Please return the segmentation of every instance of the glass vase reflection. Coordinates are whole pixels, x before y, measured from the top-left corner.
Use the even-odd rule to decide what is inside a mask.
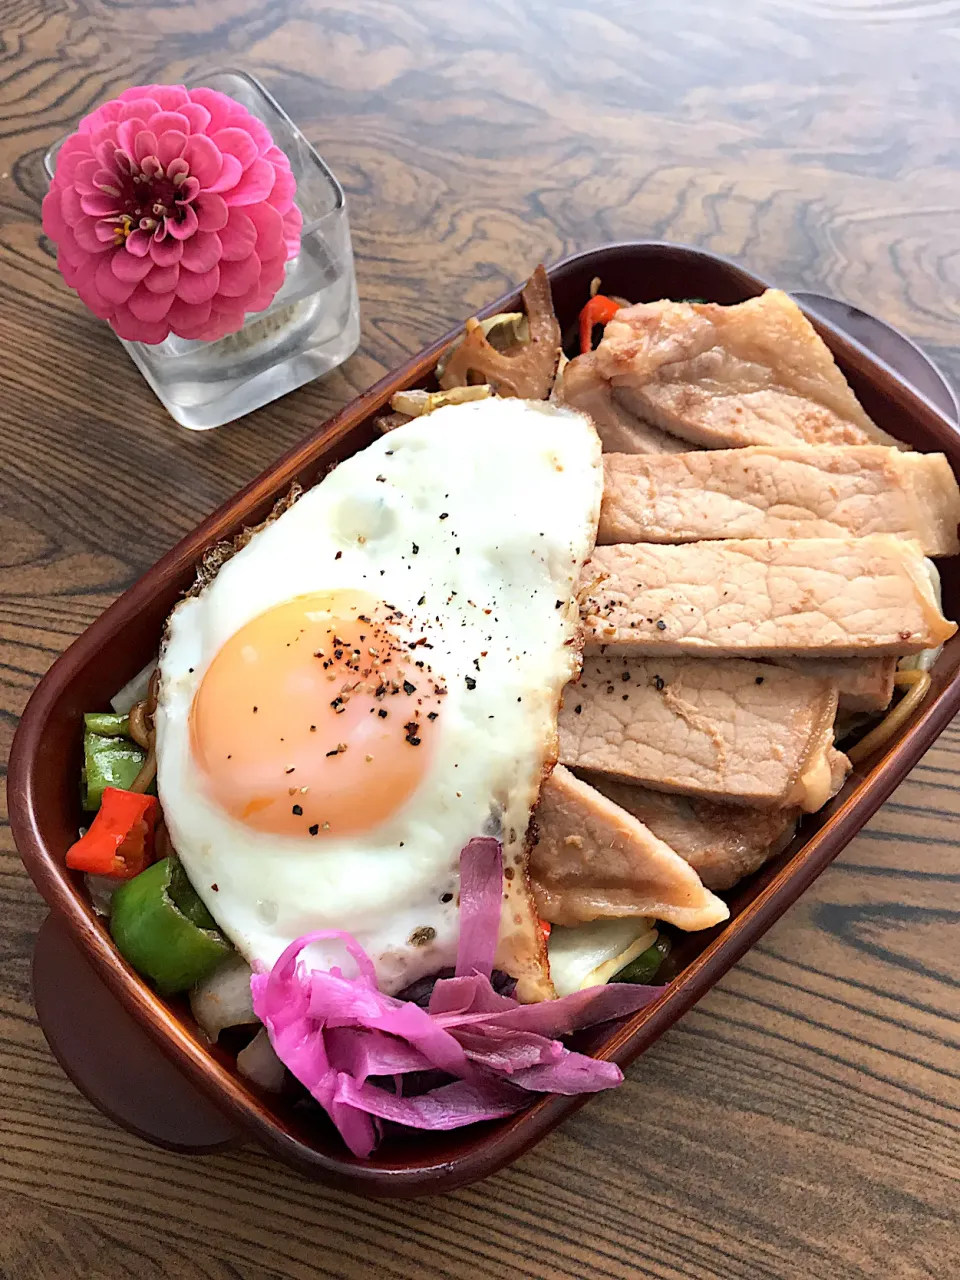
[[[285,281],[268,309],[248,315],[240,331],[212,342],[183,339],[172,334],[156,346],[118,339],[171,416],[183,426],[197,431],[224,425],[337,368],[357,349],[360,331],[358,298],[344,192],[335,176],[286,113],[258,81],[242,72],[226,69],[193,79],[187,87],[208,86],[240,102],[269,128],[274,141],[288,156],[297,185],[296,200],[304,219],[299,255],[287,262]],[[45,155],[45,168],[52,178],[60,142]]]

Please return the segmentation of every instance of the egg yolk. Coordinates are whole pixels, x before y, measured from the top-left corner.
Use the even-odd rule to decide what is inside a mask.
[[[260,831],[308,837],[336,836],[373,829],[404,804],[421,783],[435,747],[445,689],[443,679],[430,669],[430,646],[399,611],[358,590],[305,595],[271,608],[242,627],[220,648],[203,677],[190,710],[191,746],[211,797],[237,820]]]

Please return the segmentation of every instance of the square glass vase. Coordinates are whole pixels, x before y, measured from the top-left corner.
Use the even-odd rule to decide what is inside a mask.
[[[256,79],[242,71],[225,69],[199,76],[186,87],[209,87],[237,100],[268,127],[276,145],[288,156],[297,185],[296,200],[304,219],[299,255],[287,262],[285,282],[267,309],[248,314],[240,331],[215,341],[187,340],[172,334],[161,343],[152,345],[118,339],[175,422],[191,430],[204,430],[226,424],[335,369],[357,349],[360,332],[359,306],[344,192],[333,173],[283,109]],[[52,178],[62,139],[44,156],[47,175]]]

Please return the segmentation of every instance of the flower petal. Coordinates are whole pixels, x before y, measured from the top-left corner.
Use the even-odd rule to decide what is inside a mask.
[[[180,112],[184,106],[189,103],[190,95],[188,90],[182,85],[162,85],[158,84],[149,86],[150,96],[156,99],[163,111],[168,112]]]
[[[148,156],[155,156],[158,144],[157,136],[151,129],[145,128],[138,131],[134,139],[134,156],[141,165]]]
[[[42,225],[44,233],[56,243],[61,241],[68,226],[62,212],[62,193],[58,190],[51,188],[43,198],[41,209],[42,213]]]
[[[198,273],[187,270],[181,272],[176,291],[177,295],[186,302],[191,303],[205,302],[211,299],[217,293],[220,282],[220,268],[217,264],[206,272]]]
[[[230,192],[241,178],[244,173],[238,159],[230,154],[217,153],[221,155],[222,168],[216,180],[208,183],[201,180],[203,188],[212,192]]]
[[[268,197],[269,203],[278,209],[281,214],[285,213],[292,206],[296,192],[296,181],[291,171],[286,168],[277,168],[274,186]]]
[[[257,254],[262,259],[272,258],[284,250],[283,219],[274,206],[268,203],[263,203],[243,210],[255,226],[257,233]]]
[[[200,103],[208,112],[211,118],[207,127],[211,133],[227,126],[235,105],[234,101],[225,95],[215,90],[205,87],[199,87],[190,91],[191,102]]]
[[[105,246],[112,245],[117,243],[117,232],[120,224],[111,222],[109,219],[98,219],[95,224],[95,234],[98,241]]]
[[[120,279],[137,283],[146,276],[155,268],[151,258],[146,254],[139,256],[135,253],[129,251],[130,236],[124,249],[114,254],[111,259],[111,268],[114,274]]]
[[[178,206],[183,212],[179,220],[171,217],[165,218],[165,224],[168,235],[178,240],[185,240],[192,236],[198,229],[198,216],[190,203]]]
[[[228,261],[238,261],[248,257],[254,252],[258,238],[257,226],[251,218],[239,208],[231,208],[227,225],[219,231],[219,236],[223,258]]]
[[[209,270],[220,261],[222,254],[220,236],[215,232],[208,233],[200,231],[184,243],[181,261],[184,267],[194,272],[203,273]]]
[[[262,202],[268,198],[275,184],[277,173],[276,169],[265,159],[257,158],[243,173],[236,185],[226,195],[227,203],[233,205],[248,205]]]
[[[118,118],[121,123],[135,119],[145,121],[160,110],[159,104],[154,98],[145,96],[126,100]]]
[[[210,138],[204,135],[191,135],[188,139],[183,152],[184,157],[188,162],[191,174],[198,178],[202,188],[209,189],[221,174],[223,163],[220,152]]]
[[[154,322],[144,321],[135,317],[127,305],[118,308],[110,318],[111,326],[121,339],[152,345],[160,344],[168,335],[170,330],[165,318]]]
[[[221,261],[219,291],[223,295],[228,298],[238,297],[254,287],[258,282],[260,274],[260,261],[255,255],[251,255],[240,261]]]
[[[81,160],[77,165],[71,183],[64,183],[60,185],[72,185],[82,194],[88,194],[97,189],[96,180],[98,174],[105,174],[111,171],[102,168],[95,156]]]
[[[229,212],[227,204],[220,195],[210,192],[202,192],[194,202],[194,207],[198,217],[198,230],[203,231],[217,231],[226,225]]]
[[[100,259],[94,282],[97,290],[101,297],[114,304],[119,304],[127,301],[138,286],[136,281],[124,280],[118,277],[113,271],[111,257],[104,254]]]
[[[159,240],[153,234],[148,242],[151,259],[157,266],[164,267],[180,261],[182,254],[182,241],[167,236]]]
[[[80,195],[74,188],[70,187],[63,190],[60,196],[61,212],[68,225],[75,227],[84,216]]]
[[[140,117],[136,116],[130,119],[126,119],[117,125],[116,132],[116,146],[132,158],[135,154],[135,143],[138,133],[145,129],[145,121]]]
[[[286,254],[288,259],[296,257],[300,250],[302,234],[303,217],[298,205],[295,202],[283,216],[283,235],[286,248]]]
[[[200,102],[192,101],[183,103],[178,109],[179,113],[188,119],[190,126],[189,133],[202,133],[208,129],[211,117],[209,112]]]
[[[137,227],[127,238],[126,243],[127,251],[137,257],[142,258],[149,254],[153,241],[152,234]]]
[[[258,157],[258,152],[256,144],[250,134],[241,128],[231,127],[219,130],[212,135],[212,140],[222,153],[229,153],[233,155],[240,161],[242,167],[245,171]]]
[[[88,215],[95,217],[105,217],[113,215],[120,211],[120,202],[118,198],[101,192],[96,192],[89,195],[83,195],[80,199],[82,211]]]
[[[136,319],[148,322],[157,322],[165,317],[170,307],[174,296],[172,292],[161,294],[153,293],[141,283],[131,294],[127,302],[130,311]]]
[[[177,200],[183,203],[193,202],[200,192],[200,184],[198,179],[192,175],[186,177],[184,181],[179,185]],[[173,163],[180,163],[176,161]]]
[[[190,304],[175,295],[167,315],[167,320],[173,331],[179,334],[182,328],[191,328],[204,325],[208,322],[212,311],[212,305],[210,301]]]
[[[269,130],[265,124],[254,116],[249,115],[243,126],[255,142],[259,155],[263,156],[274,144]]]
[[[180,268],[179,264],[175,263],[167,267],[155,266],[144,279],[143,283],[147,290],[153,293],[173,293],[179,278]]]
[[[84,215],[73,227],[73,233],[79,246],[90,254],[100,254],[113,244],[112,236],[108,243],[101,242],[97,235],[97,222],[93,219]]]
[[[190,131],[190,123],[188,118],[176,111],[162,110],[147,119],[147,127],[155,133],[159,139],[166,132],[175,131],[187,135]]]
[[[171,162],[181,157],[187,140],[187,130],[170,129],[158,135],[157,156],[161,164],[166,169]]]

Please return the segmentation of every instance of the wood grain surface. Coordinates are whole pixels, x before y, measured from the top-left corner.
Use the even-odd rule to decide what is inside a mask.
[[[199,519],[377,376],[527,273],[535,262],[620,237],[660,237],[710,246],[785,285],[825,290],[881,314],[917,338],[960,378],[959,2],[942,0],[204,0],[1,0],[0,25],[0,727],[5,754],[28,693],[64,647],[116,596]],[[20,1280],[74,1278],[463,1277],[946,1278],[960,1276],[960,935],[957,931],[960,729],[955,725],[836,864],[701,1005],[632,1068],[621,1091],[597,1099],[510,1171],[449,1197],[404,1204],[367,1202],[314,1187],[253,1149],[195,1160],[157,1150],[111,1126],[75,1091],[49,1053],[33,1015],[28,981],[32,937],[45,913],[4,828],[0,862],[0,1274]],[[63,285],[39,225],[43,151],[83,113],[129,84],[182,78],[227,63],[261,75],[332,165],[347,189],[363,312],[362,348],[339,373],[221,431],[195,435],[173,426],[111,336]]]

